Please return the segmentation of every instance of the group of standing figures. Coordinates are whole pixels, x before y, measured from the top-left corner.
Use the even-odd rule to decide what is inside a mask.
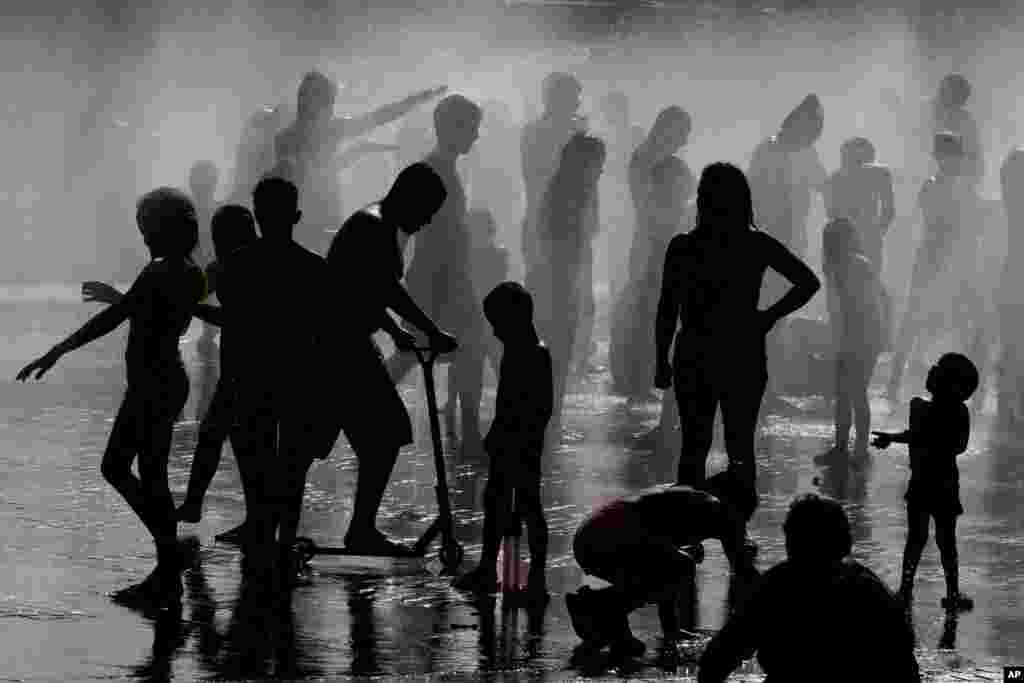
[[[480,134],[484,110],[463,95],[447,95],[433,107],[433,147],[400,172],[384,198],[343,218],[338,173],[353,157],[394,147],[362,142],[339,153],[339,146],[440,96],[446,88],[427,90],[353,119],[334,117],[335,85],[314,71],[299,86],[295,121],[285,127],[270,111],[253,120],[264,131],[243,144],[230,204],[214,207],[215,169],[200,165],[189,177],[193,196],[164,187],[140,198],[135,218],[152,258],[127,293],[87,282],[87,296],[112,305],[18,374],[19,379],[43,375],[61,356],[129,321],[127,389],[103,458],[103,474],[139,516],[156,542],[158,567],[148,579],[118,596],[173,604],[182,594],[175,543],[177,522],[197,522],[225,440],[231,438],[242,476],[247,518],[234,534],[246,549],[246,574],[259,576],[291,564],[307,471],[344,432],[360,463],[347,547],[355,553],[404,555],[408,550],[376,530],[376,515],[400,449],[413,441],[409,415],[394,385],[410,371],[415,328],[451,362],[450,422],[460,407],[462,448],[486,450],[491,459],[482,568],[460,580],[465,587],[493,589],[501,496],[514,490],[530,532],[532,593],[545,601],[546,525],[540,500],[540,457],[559,430],[568,380],[589,355],[595,312],[595,247],[601,232],[600,186],[608,162],[627,165],[610,174],[634,200],[636,227],[612,324],[611,363],[617,391],[635,396],[666,389],[662,430],[681,422],[682,446],[675,485],[666,496],[616,503],[585,522],[573,549],[582,567],[614,584],[607,604],[579,594],[568,600],[575,628],[586,642],[635,650],[624,615],[646,600],[669,604],[677,581],[662,574],[638,581],[668,553],[679,563],[678,547],[720,537],[734,567],[748,578],[753,572],[744,530],[757,505],[754,439],[759,413],[779,408],[780,321],[810,302],[821,284],[806,263],[807,221],[814,191],[824,195],[829,221],[823,232],[823,265],[834,346],[836,444],[824,458],[866,458],[870,428],[867,388],[880,352],[895,348],[890,391],[898,392],[906,358],[926,332],[956,329],[977,359],[985,357],[991,300],[977,278],[978,245],[972,230],[983,163],[976,127],[964,108],[970,88],[961,76],[946,77],[935,102],[934,174],[920,190],[924,223],[904,319],[891,342],[891,303],[880,278],[884,237],[894,218],[892,178],[865,138],[845,142],[840,169],[828,176],[813,149],[825,126],[822,103],[809,94],[755,150],[748,174],[728,162],[711,163],[696,177],[677,154],[692,134],[691,115],[676,105],[661,110],[647,136],[638,136],[623,114],[623,97],[608,98],[618,132],[613,145],[590,133],[579,112],[582,86],[572,74],[554,73],[543,80],[544,113],[523,128],[520,142],[526,204],[520,231],[525,287],[508,281],[510,256],[495,243],[496,213],[470,206],[456,163],[471,152]],[[954,526],[959,507],[955,458],[965,447],[970,423],[964,405],[979,384],[971,362],[955,354],[940,361],[927,376],[933,403],[915,399],[907,432],[876,437],[876,447],[908,442],[916,475],[903,590],[907,601],[930,514],[939,523],[951,605],[964,605],[957,583]],[[175,509],[166,478],[171,432],[189,391],[177,341],[193,316],[221,329],[221,377],[203,422],[185,504]],[[1004,199],[1011,226],[1021,221],[1024,154],[1015,150],[1002,167]],[[502,345],[495,421],[484,440],[479,417],[485,360],[498,358],[495,337]],[[705,481],[705,468],[720,407],[729,462],[726,480]],[[1021,364],[1015,327],[1002,326],[1004,375]],[[385,361],[372,336],[382,330],[393,338],[397,352]],[[628,529],[648,514],[642,542]],[[1005,303],[1002,321],[1014,320],[1014,304]],[[663,538],[649,531],[672,518]],[[215,292],[221,306],[202,302]],[[1019,245],[1012,229],[1008,254]],[[1008,258],[1002,286],[1011,281]]]

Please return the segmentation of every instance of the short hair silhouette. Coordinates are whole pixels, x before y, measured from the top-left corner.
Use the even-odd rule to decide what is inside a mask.
[[[331,105],[336,97],[337,93],[337,88],[333,81],[316,69],[305,74],[299,86],[297,96],[297,107],[299,116],[304,115]]]
[[[532,324],[534,307],[532,296],[521,284],[513,281],[507,281],[499,284],[486,295],[483,301],[484,314],[489,322],[495,326],[503,325],[518,326]]]
[[[443,179],[431,166],[422,162],[416,162],[404,168],[398,175],[381,203],[389,210],[393,207],[403,213],[414,207],[416,213],[423,211],[432,215],[440,209],[448,195]]]
[[[146,243],[157,257],[169,257],[186,258],[193,252],[198,242],[198,220],[194,204],[187,194],[175,188],[167,187],[160,187],[145,193],[138,201],[136,207],[136,220]]]
[[[822,268],[826,276],[830,278],[834,277],[843,254],[854,253],[863,254],[863,246],[858,232],[852,222],[845,218],[837,218],[827,223],[822,236]]]
[[[298,210],[298,189],[294,183],[279,177],[268,177],[260,180],[253,191],[253,203],[254,213],[260,224],[260,228],[264,237],[271,235],[277,235],[281,229],[290,228],[294,225]]]
[[[255,241],[258,237],[255,220],[251,211],[242,205],[234,204],[228,204],[220,207],[215,211],[211,219],[211,234],[215,250],[219,258],[224,256],[239,248]]]
[[[852,552],[852,536],[849,521],[844,510],[836,500],[813,493],[806,493],[797,496],[791,503],[783,526],[788,560],[795,562],[815,564],[829,564],[839,562]]]
[[[966,402],[980,386],[980,376],[976,365],[964,355],[959,353],[946,353],[941,356],[935,365],[941,370],[941,381],[950,391],[953,397],[960,402]]]
[[[872,164],[876,161],[876,150],[873,144],[866,137],[853,137],[842,143],[840,150],[840,154],[843,166]]]
[[[565,72],[556,72],[548,74],[543,80],[541,88],[543,105],[546,107],[556,98],[563,93],[574,92],[578,93],[582,91],[582,86],[579,80],[572,74]]]
[[[459,94],[452,94],[439,101],[433,112],[433,120],[436,132],[456,122],[481,121],[483,113],[481,108],[469,98]]]
[[[962,158],[966,156],[965,147],[961,136],[953,132],[947,131],[943,131],[935,134],[933,141],[933,155],[935,159],[958,158]]]
[[[702,172],[697,191],[697,217],[695,231],[702,235],[718,230],[718,225],[722,223],[728,231],[754,228],[754,215],[751,188],[744,172],[733,164],[726,162],[717,162],[707,165]]]
[[[947,107],[956,108],[964,106],[969,99],[972,93],[972,87],[966,77],[958,73],[953,73],[945,76],[941,81],[938,89],[940,102]]]
[[[679,127],[683,127],[689,132],[692,128],[692,119],[689,113],[684,109],[677,105],[671,105],[659,111],[652,126],[652,131],[656,132],[660,132],[670,128]]]

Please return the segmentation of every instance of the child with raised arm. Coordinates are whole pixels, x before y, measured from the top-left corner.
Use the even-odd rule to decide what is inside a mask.
[[[548,540],[548,529],[540,496],[541,460],[547,426],[553,411],[552,364],[551,354],[538,337],[533,320],[533,299],[519,283],[504,282],[493,289],[483,300],[484,312],[498,339],[504,344],[494,419],[484,441],[484,447],[491,459],[484,501],[485,513],[481,559],[477,568],[456,580],[455,587],[490,593],[497,590],[497,558],[503,529],[518,522],[519,517],[525,519],[531,559],[527,585],[527,598],[546,602],[547,596],[545,572]]]
[[[126,351],[127,387],[100,466],[103,476],[122,496],[153,536],[157,554],[157,567],[142,583],[116,592],[114,599],[126,603],[146,603],[165,608],[179,604],[182,593],[177,554],[175,509],[168,484],[167,473],[173,426],[187,399],[189,383],[177,342],[191,321],[194,305],[206,295],[202,271],[189,259],[198,239],[198,225],[194,204],[181,192],[171,188],[159,188],[144,195],[137,204],[136,221],[152,257],[123,298],[94,316],[84,326],[18,372],[17,379],[41,378],[62,356],[117,329],[126,319],[130,325]],[[132,462],[138,457],[138,477],[132,473]]]
[[[935,519],[936,539],[946,580],[947,595],[940,604],[947,609],[970,610],[974,601],[960,593],[956,544],[956,518],[964,512],[959,497],[959,474],[955,458],[966,451],[970,430],[970,417],[966,403],[979,386],[979,375],[976,366],[967,357],[957,353],[946,353],[929,370],[926,381],[926,389],[932,396],[932,401],[916,396],[910,403],[909,429],[897,434],[876,432],[872,445],[886,449],[891,443],[904,443],[909,445],[911,475],[905,499],[907,504],[908,532],[903,559],[899,594],[906,606],[911,605],[914,577],[927,539],[930,519]]]

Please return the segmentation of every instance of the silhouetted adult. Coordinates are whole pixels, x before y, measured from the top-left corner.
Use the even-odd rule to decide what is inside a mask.
[[[593,299],[592,242],[597,230],[598,214],[597,187],[605,159],[605,146],[599,139],[581,133],[573,136],[563,149],[558,168],[548,185],[538,213],[536,261],[527,272],[526,283],[536,303],[536,321],[541,337],[547,344],[552,354],[554,410],[551,426],[558,428],[579,320],[589,300]]]
[[[429,229],[418,235],[406,277],[408,291],[425,313],[441,327],[452,332],[461,343],[451,360],[451,371],[455,373],[462,420],[462,447],[479,453],[481,443],[479,408],[482,396],[485,329],[481,298],[475,290],[471,265],[471,240],[466,223],[467,207],[465,191],[456,168],[457,159],[466,154],[477,140],[482,112],[477,105],[462,95],[451,95],[439,102],[434,111],[436,146],[424,161],[442,179],[447,195],[441,208],[434,216]],[[388,371],[395,383],[401,382],[416,361],[405,354],[395,354],[388,362]]]
[[[246,512],[251,525],[246,536],[247,568],[264,575],[275,558],[273,545],[280,527],[279,557],[289,566],[295,526],[287,524],[288,504],[304,486],[306,469],[312,457],[308,439],[312,407],[324,399],[321,395],[310,396],[308,371],[318,372],[307,364],[315,360],[324,336],[325,311],[316,293],[329,291],[328,268],[323,258],[299,245],[291,235],[300,218],[297,188],[287,180],[272,177],[259,181],[253,193],[254,213],[262,234],[259,241],[227,257],[219,277],[218,294],[224,306],[226,328],[231,330],[231,349],[221,356],[232,361],[227,373],[236,377],[236,428],[231,438],[238,458],[252,474],[252,509]]]
[[[728,163],[713,163],[704,169],[698,189],[696,228],[671,239],[666,256],[656,322],[656,387],[666,389],[674,383],[683,429],[683,441],[676,483],[700,487],[704,480],[706,459],[711,446],[715,413],[721,405],[729,466],[746,486],[755,486],[754,434],[767,378],[765,338],[779,320],[807,304],[821,285],[814,273],[779,240],[755,228],[750,188],[741,170]],[[787,293],[770,307],[759,311],[758,300],[766,270],[773,269],[793,284]],[[674,335],[676,339],[673,361],[668,358]]]
[[[801,259],[807,256],[807,222],[813,193],[821,191],[828,176],[814,147],[822,132],[824,123],[823,108],[817,96],[812,94],[804,98],[798,106],[786,116],[777,134],[764,141],[755,149],[748,173],[756,220],[761,229],[779,241]],[[771,373],[764,407],[768,413],[791,408],[779,398],[774,387],[776,381],[784,370],[784,355],[780,329],[769,336],[767,348]],[[766,306],[778,299],[786,289],[786,283],[772,273],[765,280],[761,299]]]
[[[661,110],[648,135],[631,156],[629,166],[629,187],[636,218],[636,226],[628,256],[627,284],[616,301],[612,319],[612,344],[610,350],[610,363],[615,391],[633,398],[649,396],[651,385],[650,369],[653,349],[637,345],[634,333],[638,330],[647,337],[653,324],[654,304],[645,302],[652,269],[659,271],[670,239],[682,228],[683,208],[692,195],[696,184],[692,172],[685,162],[673,155],[686,144],[691,128],[691,116],[677,105]],[[656,292],[662,278],[656,276],[654,287]]]
[[[698,683],[723,683],[742,662],[755,654],[766,675],[765,682],[819,680],[825,670],[829,681],[855,682],[881,679],[898,683],[920,682],[920,674],[914,652],[914,636],[897,598],[871,570],[848,557],[852,544],[849,520],[837,501],[805,493],[792,502],[783,527],[788,558],[766,572],[754,594],[710,641],[698,664]],[[870,651],[871,657],[858,656]]]
[[[330,451],[342,428],[357,457],[359,468],[352,518],[344,542],[349,550],[371,554],[403,554],[403,550],[376,529],[376,516],[400,448],[414,440],[409,416],[371,336],[381,328],[390,334],[401,351],[415,344],[412,335],[401,329],[388,313],[389,308],[429,336],[431,346],[447,352],[455,347],[454,340],[444,332],[419,308],[401,283],[403,268],[402,248],[409,239],[429,223],[448,196],[442,178],[426,163],[416,163],[401,171],[387,195],[378,203],[352,214],[334,237],[327,255],[332,291],[338,302],[339,317],[332,321],[325,352],[323,385],[343,392],[336,403],[324,404],[326,439],[319,445],[321,458]]]
[[[537,226],[539,210],[550,180],[559,166],[562,150],[574,133],[582,131],[586,125],[586,120],[578,116],[582,87],[576,77],[567,73],[558,72],[547,75],[542,83],[543,111],[540,118],[523,126],[520,142],[521,163],[526,197],[526,213],[524,218],[522,244],[524,265],[528,273],[539,257]]]
[[[333,116],[337,92],[336,84],[317,70],[305,75],[298,89],[296,120],[275,137],[275,154],[278,161],[283,159],[291,161],[294,177],[289,178],[299,187],[304,217],[296,236],[296,241],[317,253],[322,253],[327,241],[326,230],[335,228],[345,219],[341,203],[338,158],[338,145],[344,140],[360,136],[375,128],[400,118],[417,106],[441,94],[445,87],[422,91],[354,118]]]

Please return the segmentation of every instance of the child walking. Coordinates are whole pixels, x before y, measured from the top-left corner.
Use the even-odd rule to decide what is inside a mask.
[[[966,450],[970,431],[970,417],[966,404],[979,385],[979,373],[974,363],[961,353],[946,353],[927,373],[926,388],[933,400],[916,397],[910,403],[909,429],[899,434],[875,432],[874,446],[885,449],[891,443],[905,443],[909,445],[911,475],[906,495],[908,522],[908,533],[903,559],[899,595],[908,607],[912,602],[913,582],[923,549],[928,539],[929,520],[935,518],[936,539],[946,580],[947,595],[941,603],[944,608],[955,610],[971,610],[974,602],[960,592],[958,577],[958,560],[956,546],[956,518],[964,512],[959,497],[959,475],[955,458]]]
[[[525,519],[530,556],[527,590],[527,600],[547,601],[545,572],[548,540],[548,529],[540,496],[541,459],[547,426],[553,412],[552,355],[539,339],[533,323],[533,299],[519,283],[504,282],[493,289],[483,300],[484,313],[504,347],[501,361],[494,419],[483,444],[490,458],[490,467],[484,497],[485,511],[482,554],[478,567],[455,581],[455,587],[489,593],[497,591],[497,558],[503,529],[518,522],[519,515]]]
[[[62,356],[115,330],[127,319],[130,325],[126,351],[127,385],[124,398],[113,425],[101,465],[102,476],[117,490],[151,533],[156,546],[157,567],[142,583],[114,593],[114,599],[123,603],[144,603],[166,609],[178,605],[183,591],[178,567],[175,510],[168,483],[167,471],[173,426],[188,397],[189,383],[177,343],[192,318],[194,306],[206,295],[203,273],[189,258],[198,241],[198,223],[194,205],[186,195],[172,188],[159,188],[144,195],[137,204],[136,222],[152,257],[123,298],[91,318],[84,326],[18,372],[16,379],[41,378]],[[138,457],[138,477],[132,471],[132,462]]]
[[[823,233],[822,262],[826,282],[828,309],[835,356],[835,443],[833,448],[815,461],[846,460],[849,456],[849,440],[851,425],[857,427],[853,454],[858,459],[867,458],[871,415],[868,394],[868,388],[880,352],[888,346],[889,328],[888,297],[872,263],[864,253],[857,229],[851,221],[840,217],[828,223]]]

